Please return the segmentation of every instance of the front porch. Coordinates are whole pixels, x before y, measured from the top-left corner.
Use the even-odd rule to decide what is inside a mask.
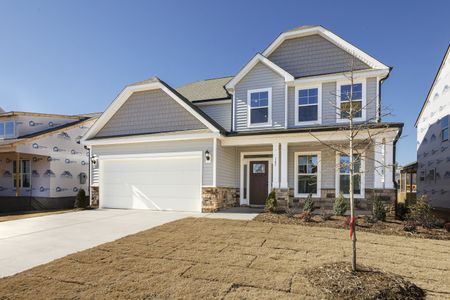
[[[224,182],[221,177],[224,172],[218,168],[224,167],[222,152],[233,153],[233,157],[226,157],[230,161],[235,161],[233,173],[237,176],[234,186],[229,185],[225,188],[237,188],[235,205],[246,206],[263,206],[268,193],[274,190],[279,208],[283,209],[292,208],[302,208],[304,200],[311,194],[317,207],[326,210],[332,210],[334,201],[341,191],[348,194],[348,174],[340,168],[341,164],[341,154],[326,146],[308,133],[300,134],[288,134],[273,136],[251,136],[226,138],[218,142],[217,159],[222,162],[217,164],[218,186],[225,186],[230,180]],[[394,138],[392,134],[385,134],[377,137],[377,141],[364,153],[358,173],[358,183],[355,191],[356,209],[363,211],[371,211],[373,196],[380,196],[385,202],[391,206],[395,205],[396,193],[393,181],[393,142]],[[325,142],[341,143],[345,142],[345,136],[341,133],[328,133],[320,135]],[[222,208],[233,206],[229,205]]]

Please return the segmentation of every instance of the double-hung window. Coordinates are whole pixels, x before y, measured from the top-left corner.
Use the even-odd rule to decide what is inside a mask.
[[[296,197],[306,197],[310,194],[315,197],[320,197],[320,152],[308,153],[297,152],[295,155],[295,164],[296,172],[295,187],[294,189]]]
[[[315,123],[320,123],[320,89],[316,87],[312,88],[301,88],[296,90],[296,112],[295,110],[296,123],[297,125]]]
[[[14,138],[15,136],[15,122],[13,121],[6,121],[4,122],[0,122],[0,139]]]
[[[271,88],[266,89],[252,90],[248,90],[248,102],[249,126],[256,126],[271,125]]]
[[[449,139],[449,117],[448,115],[444,117],[440,120],[441,130],[441,140],[442,142],[450,140]]]
[[[340,154],[342,155],[338,155],[338,167],[337,186],[340,187],[336,190],[345,195],[347,197],[350,193],[350,160],[348,155],[344,155]],[[353,159],[353,179],[354,177],[353,186],[353,190],[355,197],[364,197],[364,184],[363,171],[364,161],[362,157],[354,154]]]
[[[352,103],[351,107],[353,111],[352,115],[354,120],[362,119],[363,117],[364,104],[363,101],[363,87],[362,83],[357,83],[352,85],[350,84],[345,84],[340,86],[340,95],[339,93],[340,104],[339,108],[340,112],[340,119],[349,119],[350,113],[350,103]]]
[[[13,182],[14,188],[20,187],[23,188],[30,188],[31,184],[31,169],[30,160],[20,160],[20,166],[21,167],[17,168],[17,162],[15,159],[13,162]],[[17,179],[18,177],[18,182],[17,183]],[[19,172],[18,174],[16,173]]]

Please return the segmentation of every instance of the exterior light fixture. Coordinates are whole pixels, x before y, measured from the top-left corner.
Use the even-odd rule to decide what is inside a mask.
[[[210,163],[211,161],[211,155],[209,151],[207,149],[205,152],[205,161],[206,163]]]
[[[97,155],[92,155],[91,158],[92,165],[93,163],[94,165],[97,164],[98,160],[98,159]]]

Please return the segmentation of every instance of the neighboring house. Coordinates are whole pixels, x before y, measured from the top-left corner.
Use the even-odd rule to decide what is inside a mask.
[[[89,164],[89,153],[79,141],[96,118],[97,114],[73,116],[24,112],[2,112],[0,116],[0,212],[35,209],[65,208],[73,206],[74,197],[81,188],[88,190]]]
[[[426,195],[433,207],[450,209],[450,158],[449,125],[450,103],[450,45],[449,45],[423,106],[417,119],[415,126],[417,129],[417,159],[418,165],[417,196]]]
[[[417,167],[418,165],[416,161],[412,163],[408,164],[399,168],[398,184],[399,182],[398,191],[398,203],[403,203],[408,204],[416,200],[417,182]]]
[[[370,122],[377,143],[369,148],[356,175],[355,193],[359,204],[366,208],[374,194],[380,194],[394,202],[396,192],[394,184],[395,147],[403,123],[382,123],[380,119],[380,85],[389,74],[390,68],[321,26],[305,26],[283,33],[261,53],[257,53],[235,76],[198,81],[175,89],[156,77],[127,86],[83,137],[83,143],[91,149],[95,161],[92,194],[94,205],[98,199],[100,207],[193,211],[212,211],[236,205],[263,205],[269,192],[275,190],[279,205],[285,207],[312,194],[318,204],[331,207],[335,197],[341,191],[348,196],[349,176],[345,168],[336,168],[338,162],[348,160],[317,141],[310,133],[327,142],[340,143],[346,141],[347,120],[342,119],[335,106],[346,106],[345,99],[335,96],[349,89],[348,71],[354,66],[354,101],[364,108],[357,122]]]

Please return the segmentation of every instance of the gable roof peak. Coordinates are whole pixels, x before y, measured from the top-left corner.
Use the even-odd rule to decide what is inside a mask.
[[[236,84],[251,70],[256,64],[261,63],[268,67],[278,74],[284,78],[285,82],[289,82],[294,80],[295,78],[289,73],[270,60],[261,53],[257,53],[238,73],[234,78],[225,85],[226,90],[231,90],[235,88]]]
[[[313,35],[318,35],[324,38],[343,50],[359,59],[365,63],[369,66],[374,69],[382,69],[389,70],[389,67],[363,51],[332,32],[324,27],[320,25],[312,26],[308,25],[306,26],[301,26],[281,33],[262,53],[265,57],[270,57],[271,54],[286,40],[308,36]]]
[[[323,26],[319,25],[301,25],[303,26],[298,26],[294,28],[290,29],[284,32],[293,32],[301,30],[309,29],[311,28],[320,27],[324,28]]]
[[[153,83],[157,83],[162,81],[156,76],[153,76],[149,78],[144,80],[132,83],[127,85],[128,86],[133,86],[146,84]]]

